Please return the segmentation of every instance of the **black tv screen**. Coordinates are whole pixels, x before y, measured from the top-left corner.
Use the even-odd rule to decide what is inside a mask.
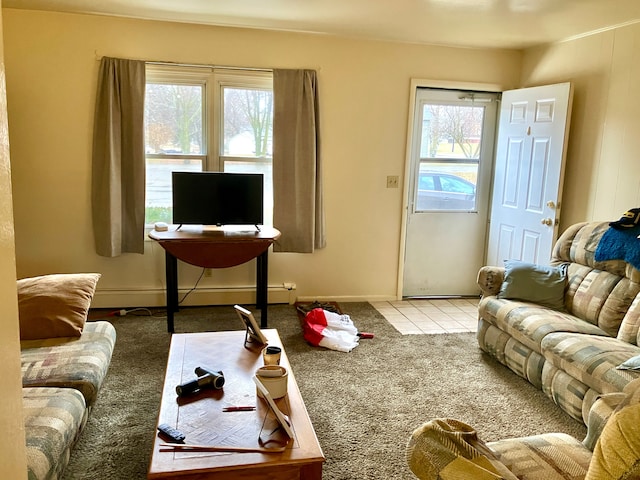
[[[172,172],[173,224],[218,225],[263,225],[263,174],[253,174],[213,172]]]

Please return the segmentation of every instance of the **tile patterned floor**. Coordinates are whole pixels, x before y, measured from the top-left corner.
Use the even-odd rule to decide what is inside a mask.
[[[370,302],[400,333],[405,335],[414,334],[427,334],[473,332],[477,332],[477,312],[478,298],[454,298],[450,299],[412,299],[390,302]]]

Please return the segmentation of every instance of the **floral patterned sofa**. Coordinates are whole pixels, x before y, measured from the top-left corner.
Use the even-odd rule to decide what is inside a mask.
[[[574,224],[562,234],[554,246],[551,265],[546,267],[514,263],[505,267],[487,266],[480,268],[478,282],[483,296],[479,304],[479,320],[477,337],[480,348],[540,389],[573,418],[587,423],[592,406],[601,395],[622,392],[627,384],[640,377],[640,371],[633,370],[640,354],[640,271],[626,260],[625,245],[612,245],[612,234],[620,234],[607,221]],[[640,247],[637,226],[623,233],[629,249]]]
[[[116,331],[111,323],[104,321],[86,322],[87,314],[100,274],[59,274],[18,280],[18,295],[23,395],[23,411],[26,439],[28,480],[47,480],[60,478],[69,460],[71,452],[87,420],[90,411],[96,400],[110,363],[116,339]]]

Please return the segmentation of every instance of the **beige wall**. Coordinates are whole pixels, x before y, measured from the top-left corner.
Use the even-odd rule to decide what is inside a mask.
[[[354,40],[325,36],[236,29],[5,9],[5,36],[15,209],[18,276],[24,276],[61,271],[97,271],[103,273],[94,305],[115,307],[163,302],[164,254],[158,246],[148,242],[145,254],[108,259],[94,254],[90,212],[90,167],[92,120],[98,57],[103,56],[254,67],[317,68],[319,75],[322,156],[324,169],[328,246],[312,255],[272,254],[270,258],[270,286],[290,282],[297,284],[296,295],[302,298],[370,300],[395,298],[400,242],[402,188],[386,189],[386,176],[404,174],[410,80],[416,78],[495,84],[512,89],[519,80],[521,56],[520,52],[461,49]],[[214,272],[212,279],[205,278],[201,286],[252,286],[255,277],[252,266]],[[193,285],[199,271],[194,268],[182,268],[180,283],[185,289]]]
[[[640,205],[639,116],[640,99],[635,88],[640,79],[637,44],[640,26],[632,26],[574,41],[525,52],[523,66],[519,52],[471,50],[360,41],[323,36],[240,30],[4,9],[3,16],[11,153],[10,167],[0,105],[0,281],[2,336],[0,347],[3,393],[0,426],[22,437],[15,292],[16,260],[18,277],[53,272],[98,271],[104,274],[99,287],[104,302],[120,307],[152,292],[161,303],[164,267],[161,250],[149,243],[146,254],[104,259],[94,254],[90,215],[90,161],[93,106],[98,57],[104,55],[144,59],[259,67],[316,68],[320,75],[322,150],[325,166],[328,247],[312,255],[272,254],[270,283],[296,282],[300,297],[374,299],[395,297],[399,248],[402,189],[385,189],[386,175],[403,175],[410,78],[496,84],[511,88],[572,80],[575,92],[561,229],[575,221],[616,218],[627,208]],[[0,470],[12,478],[24,477],[24,442],[7,442],[0,457]],[[224,271],[207,285],[250,285],[254,278],[251,268]],[[196,277],[196,270],[184,269],[181,281],[186,287]],[[15,255],[12,217],[15,212]],[[14,188],[12,213],[11,180]]]
[[[565,178],[561,230],[573,223],[585,220],[617,220],[627,209],[640,206],[640,98],[637,87],[640,82],[640,52],[637,47],[640,36],[640,25],[634,25],[572,41],[530,50],[525,53],[523,62],[522,85],[529,86],[570,80],[574,85],[574,104]]]
[[[11,187],[11,167],[10,163],[4,56],[2,19],[0,15],[0,326],[2,333],[0,344],[0,385],[2,385],[2,397],[0,413],[0,430],[11,433],[0,450],[0,468],[3,478],[27,479],[26,464],[25,433],[22,418],[22,390],[20,366],[19,332],[17,318],[16,265],[14,239],[13,213]]]

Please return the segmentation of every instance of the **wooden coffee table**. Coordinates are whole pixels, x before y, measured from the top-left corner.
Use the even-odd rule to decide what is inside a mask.
[[[240,331],[176,334],[172,336],[158,420],[158,424],[166,423],[186,434],[185,444],[260,448],[259,436],[273,427],[275,420],[265,401],[256,395],[256,386],[252,379],[256,370],[263,365],[260,344],[244,348],[245,332]],[[310,480],[321,479],[324,456],[304,404],[286,354],[283,348],[280,364],[288,370],[288,395],[275,401],[280,410],[288,416],[295,436],[282,453],[177,451],[160,447],[164,440],[156,436],[147,479],[169,478],[218,479],[241,479],[245,480],[270,478],[286,480],[301,479]],[[194,371],[198,366],[217,371],[222,370],[226,382],[221,390],[207,389],[188,397],[177,397],[175,389],[177,385],[196,378]],[[263,329],[269,345],[283,347],[275,329]],[[223,407],[238,406],[257,406],[256,411],[223,412]]]

